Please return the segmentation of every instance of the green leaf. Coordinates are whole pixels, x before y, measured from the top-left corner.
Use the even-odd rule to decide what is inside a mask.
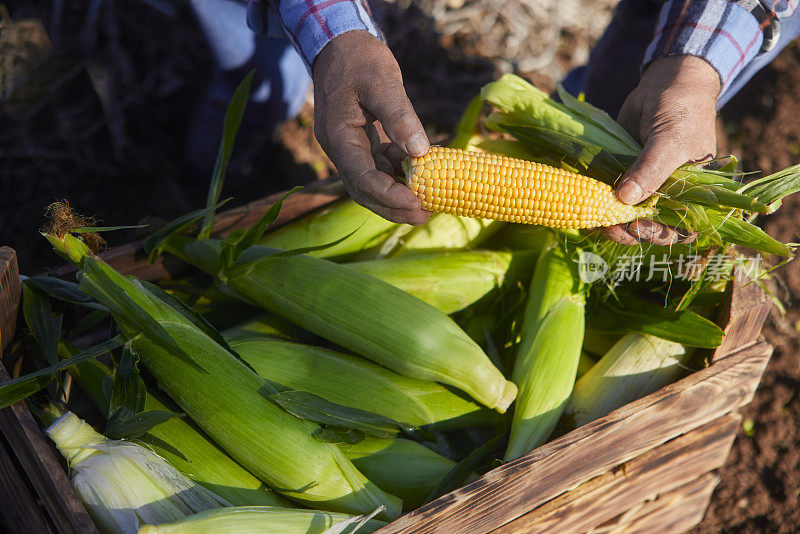
[[[134,414],[126,413],[126,408],[119,408],[119,415],[115,414],[113,419],[110,418],[104,433],[109,439],[135,439],[145,434],[158,425],[174,417],[184,417],[184,414],[180,414],[168,411],[155,410],[139,412]]]
[[[93,226],[81,227],[75,228],[70,230],[70,232],[79,234],[86,233],[96,233],[114,231],[132,229],[139,229],[147,227],[149,225],[124,225],[120,226]]]
[[[660,338],[689,346],[704,348],[714,348],[722,344],[723,330],[711,321],[689,310],[673,311],[627,295],[622,297],[620,304],[607,301],[595,306],[589,318],[588,328],[609,333],[620,333],[635,332],[653,335]]]
[[[428,495],[424,502],[429,502],[464,485],[472,473],[479,467],[484,464],[494,450],[500,443],[505,434],[500,434],[491,439],[484,444],[475,449],[465,458],[457,463]]]
[[[587,120],[616,138],[630,149],[632,153],[638,153],[641,149],[639,143],[618,123],[602,110],[584,101],[579,100],[567,92],[560,83],[557,86],[557,93],[563,105],[575,114],[583,117]]]
[[[23,277],[24,283],[34,288],[38,291],[50,297],[67,302],[107,312],[107,308],[93,301],[92,297],[83,292],[78,288],[78,284],[53,277],[45,276]]]
[[[0,384],[0,408],[4,408],[24,399],[42,389],[54,379],[59,372],[71,366],[97,357],[123,345],[124,339],[121,335],[80,353],[74,357],[64,360],[56,364],[21,377]]]
[[[232,153],[236,136],[241,124],[250,93],[251,84],[255,71],[251,70],[237,88],[227,108],[225,115],[223,133],[218,152],[207,197],[207,211],[204,217],[198,237],[203,238],[209,238],[214,219],[215,207],[218,203],[223,186],[227,169]]]
[[[140,375],[138,365],[140,357],[131,351],[128,342],[123,349],[121,358],[114,371],[113,378],[113,385],[110,393],[108,420],[112,420],[112,414],[123,408],[131,413],[137,413],[143,411],[146,394],[145,384]]]
[[[349,444],[351,445],[359,443],[365,439],[365,435],[362,431],[348,428],[328,426],[318,428],[311,434],[317,439],[325,443],[342,444]]]
[[[63,315],[54,315],[48,298],[35,289],[25,281],[23,285],[23,313],[26,324],[40,348],[47,362],[52,365],[58,362],[58,345],[61,334]]]
[[[166,242],[173,236],[181,233],[185,231],[195,224],[209,213],[219,208],[232,199],[227,199],[218,203],[214,206],[193,211],[177,218],[147,237],[143,242],[143,249],[148,256],[148,261],[152,263],[162,252]]]
[[[477,126],[484,103],[479,93],[470,101],[465,110],[456,127],[455,137],[451,142],[449,146],[453,148],[464,149],[468,148],[470,140],[476,133]]]
[[[233,265],[246,250],[257,243],[261,238],[269,225],[276,221],[279,214],[284,200],[296,192],[303,188],[298,185],[286,193],[268,209],[260,219],[233,242],[227,246],[232,247],[232,251],[226,255],[227,260],[232,262],[230,264],[222,263],[220,268],[223,270]]]
[[[73,325],[71,331],[76,334],[84,332],[98,324],[102,320],[109,316],[110,312],[106,310],[96,309],[82,317]]]
[[[327,400],[311,392],[296,390],[286,390],[265,396],[293,415],[301,419],[329,427],[357,430],[365,434],[381,438],[393,438],[403,432],[413,438],[426,439],[430,437],[430,433],[407,423],[400,423],[386,417],[366,411],[337,404]]]

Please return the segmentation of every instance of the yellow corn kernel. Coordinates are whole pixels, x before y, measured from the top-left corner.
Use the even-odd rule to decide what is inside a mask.
[[[657,211],[649,202],[634,206],[620,202],[609,185],[589,177],[541,164],[488,154],[434,146],[425,156],[408,159],[405,164],[406,184],[421,200],[423,209],[436,212],[444,212],[467,217],[481,217],[516,223],[539,224],[555,228],[569,228],[573,229],[605,227],[628,222],[640,218],[652,218]]]

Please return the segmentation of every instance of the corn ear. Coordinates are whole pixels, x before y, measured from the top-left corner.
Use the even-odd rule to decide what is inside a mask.
[[[382,415],[396,421],[438,430],[445,430],[490,423],[496,418],[494,413],[437,383],[405,377],[359,357],[319,347],[288,342],[262,336],[251,336],[246,338],[231,339],[230,344],[239,355],[263,378],[282,387],[312,392],[332,402]],[[350,388],[344,384],[354,384]]]
[[[158,525],[150,525],[142,527],[137,534],[325,534],[340,526],[343,530],[334,530],[343,534],[369,534],[384,526],[385,522],[368,518],[318,510],[277,508],[264,506],[222,508],[196,514],[178,522]]]
[[[175,521],[197,512],[229,505],[225,500],[185,477],[156,454],[135,443],[107,439],[71,412],[67,412],[47,429],[47,433],[67,460],[71,475],[71,482],[95,522],[103,532],[128,534],[137,532],[141,523],[159,523]]]
[[[340,444],[340,448],[359,470],[385,491],[402,498],[406,510],[414,509],[421,505],[427,496],[455,466],[455,462],[439,454],[416,442],[402,438],[386,439],[368,437],[356,444]]]
[[[311,435],[319,426],[293,417],[263,396],[265,382],[186,317],[172,308],[136,281],[124,277],[96,258],[86,256],[82,263],[80,289],[110,308],[123,333],[129,340],[130,350],[137,354],[163,390],[213,439],[240,464],[283,495],[302,503],[319,504],[336,511],[366,513],[381,505],[386,506],[385,517],[396,517],[400,508],[399,500],[385,493],[370,482],[332,445],[318,441]]]
[[[644,334],[631,333],[624,336],[585,374],[576,383],[565,412],[574,422],[575,426],[580,426],[599,418],[626,404],[645,396],[674,381],[684,370],[684,365],[691,354],[683,345]]]
[[[137,439],[190,479],[205,487],[235,506],[251,505],[290,506],[289,502],[271,491],[257,478],[234,461],[223,451],[203,434],[192,421],[184,417],[173,417],[154,426]],[[70,373],[87,393],[101,412],[108,413],[108,402],[103,389],[103,380],[110,375],[110,370],[103,364],[93,359],[70,368]],[[148,390],[144,407],[145,411],[172,411]],[[77,354],[77,349],[62,342],[67,357]]]
[[[520,391],[514,411],[510,437],[505,459],[510,460],[520,457],[545,442],[555,427],[568,400],[575,381],[581,350],[585,320],[585,298],[576,265],[571,261],[563,247],[556,244],[554,238],[551,246],[541,254],[532,278],[529,298],[523,318],[520,342],[512,376]]]
[[[342,259],[348,256],[371,248],[380,244],[399,225],[386,220],[348,198],[333,203],[265,234],[260,241],[261,245],[273,248],[288,250],[313,247],[334,243],[330,246],[317,250],[307,252],[309,256],[328,258]]]

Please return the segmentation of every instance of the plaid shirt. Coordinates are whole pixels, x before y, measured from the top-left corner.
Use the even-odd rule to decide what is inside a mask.
[[[281,29],[305,60],[309,70],[315,57],[330,40],[337,36],[352,30],[363,30],[383,41],[383,37],[372,18],[370,10],[365,0],[249,0],[248,25],[256,32],[272,36],[280,35]]]
[[[723,92],[750,61],[760,53],[773,47],[778,37],[781,18],[793,16],[799,0],[689,0],[668,0],[661,10],[654,38],[647,50],[643,66],[660,57],[676,55],[694,55],[707,60],[719,73]]]

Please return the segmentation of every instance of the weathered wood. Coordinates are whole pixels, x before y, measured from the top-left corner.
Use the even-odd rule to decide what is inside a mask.
[[[695,526],[702,520],[711,498],[713,492],[720,480],[716,474],[712,473],[707,474],[653,500],[645,502],[620,516],[617,521],[610,525],[605,525],[592,529],[592,534],[674,534],[683,533]]]
[[[381,534],[400,533],[457,532],[463,534],[491,531],[586,481],[679,435],[696,428],[728,413],[751,400],[770,355],[771,347],[764,343],[758,343],[718,361],[711,366],[577,429],[535,450],[519,459],[496,468],[478,479],[404,516],[380,530]]]
[[[29,534],[50,533],[54,531],[46,521],[46,517],[36,505],[37,499],[32,494],[26,482],[27,478],[19,469],[13,454],[8,445],[0,435],[0,500],[3,504],[3,510],[0,514],[0,532],[12,532],[22,534]]]
[[[120,246],[100,254],[100,257],[116,270],[127,275],[132,275],[142,280],[151,281],[162,279],[174,278],[187,271],[188,267],[185,263],[170,255],[162,255],[152,264],[148,263],[141,247],[141,240]],[[339,180],[332,179],[312,183],[285,200],[278,218],[270,228],[277,227],[342,197],[345,193],[343,186]],[[281,197],[283,193],[276,194],[218,214],[213,225],[212,236],[219,237],[226,235],[236,228],[248,228],[261,217],[271,205]],[[67,265],[53,271],[52,276],[67,277],[76,272],[74,267]]]
[[[0,249],[0,357],[2,357],[2,352],[9,344],[15,332],[21,288],[16,254],[14,250],[3,245]]]
[[[725,335],[722,344],[713,352],[712,361],[720,359],[735,351],[758,341],[764,323],[773,304],[771,299],[761,287],[755,283],[737,266],[733,272],[733,276],[728,289],[730,297],[718,315],[717,323],[724,326]]]
[[[653,449],[613,469],[609,472],[592,479],[494,531],[497,534],[509,534],[521,532],[528,534],[557,532],[561,534],[582,533],[613,518],[640,503],[677,488],[724,464],[740,424],[741,417],[732,415],[726,415]]]
[[[58,533],[93,534],[98,532],[71,485],[63,468],[60,464],[56,454],[22,401],[0,411],[0,432],[8,443],[22,470],[21,476],[30,483]],[[10,379],[5,369],[0,363],[0,383]],[[4,502],[2,506],[25,508],[26,504],[22,502],[12,503]],[[21,494],[20,498],[26,497]]]

